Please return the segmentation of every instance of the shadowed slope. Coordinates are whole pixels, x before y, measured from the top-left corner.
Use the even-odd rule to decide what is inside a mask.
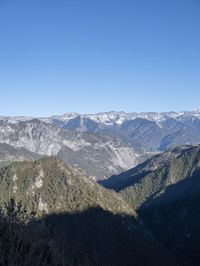
[[[0,202],[8,201],[11,197],[27,206],[27,211],[31,213],[32,207],[36,211],[36,215],[39,220],[30,222],[29,226],[46,224],[47,232],[48,247],[52,242],[53,254],[57,265],[138,265],[154,265],[158,261],[160,265],[185,265],[177,260],[158,244],[149,232],[144,227],[137,215],[119,195],[104,188],[99,185],[93,180],[89,178],[82,172],[65,165],[66,164],[52,157],[50,158],[44,158],[34,162],[30,162],[14,163],[7,167],[0,169]],[[40,238],[36,233],[35,237]],[[34,242],[36,241],[33,233]]]
[[[117,184],[117,177],[107,181],[109,186],[116,188],[124,188],[119,192],[129,204],[137,210],[144,223],[160,243],[167,247],[177,256],[188,261],[192,265],[200,265],[200,258],[199,254],[200,244],[200,209],[199,205],[200,199],[200,146],[195,146],[191,147],[179,147],[171,151],[158,155],[141,165],[119,176],[119,184]]]

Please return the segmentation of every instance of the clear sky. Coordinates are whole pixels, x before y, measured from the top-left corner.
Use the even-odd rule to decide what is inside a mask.
[[[200,107],[200,0],[195,0],[0,0],[0,115],[25,115],[44,116],[54,114],[60,114],[73,111],[81,113],[92,113],[111,110],[140,111],[191,110]]]

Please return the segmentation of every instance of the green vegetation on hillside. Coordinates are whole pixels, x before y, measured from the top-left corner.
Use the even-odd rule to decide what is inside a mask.
[[[107,181],[107,185],[124,189],[120,190],[120,195],[129,203],[131,207],[135,208],[147,228],[154,236],[157,240],[179,258],[188,261],[189,264],[197,266],[200,265],[200,258],[199,254],[200,244],[200,209],[199,205],[200,199],[200,146],[192,147],[179,147],[175,149],[156,156],[135,168],[119,176],[119,184],[117,184],[117,178],[114,182],[113,179]]]
[[[16,162],[0,169],[0,201],[2,208],[4,214],[0,217],[0,221],[5,222],[3,228],[6,228],[6,235],[0,235],[0,242],[5,241],[4,236],[7,240],[6,253],[4,247],[2,250],[3,265],[14,265],[6,262],[11,258],[15,266],[22,266],[27,265],[27,258],[25,254],[29,254],[30,265],[53,265],[92,266],[101,265],[105,266],[130,265],[153,266],[158,264],[163,266],[174,265],[185,265],[183,262],[178,260],[159,244],[145,228],[135,212],[117,193],[107,190],[85,175],[82,171],[67,166],[62,162],[52,157],[41,159],[37,161],[21,162]],[[8,204],[5,206],[4,202],[10,202],[11,197],[12,212],[6,212]],[[19,218],[15,218],[15,214],[20,214]],[[20,219],[25,216],[29,219]],[[10,227],[13,229],[10,235]],[[14,250],[14,256],[10,257]],[[11,248],[9,242],[13,243]],[[35,259],[39,259],[36,264]]]

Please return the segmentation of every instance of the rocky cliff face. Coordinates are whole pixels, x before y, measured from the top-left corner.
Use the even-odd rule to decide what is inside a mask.
[[[87,174],[101,179],[109,176],[124,169],[128,169],[133,165],[137,164],[141,160],[142,160],[130,145],[124,144],[121,140],[112,138],[107,136],[100,136],[96,134],[87,132],[79,132],[71,130],[61,129],[50,124],[35,119],[28,121],[20,121],[16,123],[9,123],[2,120],[0,124],[0,143],[5,143],[11,145],[16,148],[24,148],[33,153],[36,153],[40,155],[56,155],[60,158],[71,164],[79,167],[86,171]]]

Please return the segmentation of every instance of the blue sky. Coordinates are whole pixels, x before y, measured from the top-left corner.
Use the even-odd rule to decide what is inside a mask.
[[[73,111],[81,113],[92,113],[113,110],[123,110],[129,112],[183,110],[191,110],[200,107],[200,0],[27,0],[0,0],[0,94],[1,98],[0,115],[43,115],[60,114]]]

